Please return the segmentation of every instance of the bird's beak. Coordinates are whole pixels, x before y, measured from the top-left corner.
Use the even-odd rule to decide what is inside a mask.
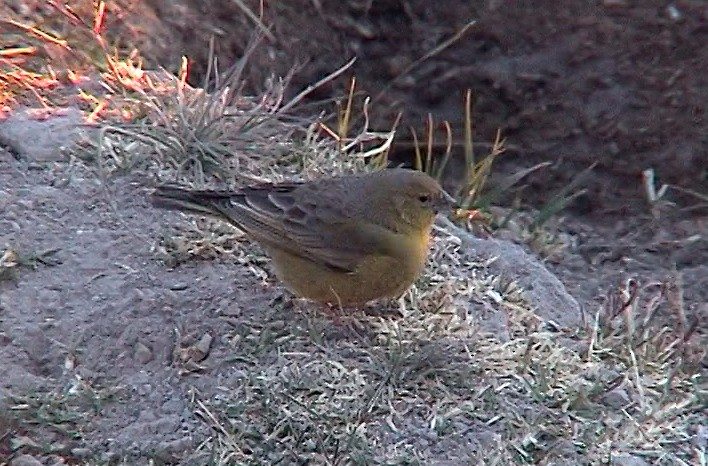
[[[438,212],[442,211],[458,209],[460,207],[458,201],[452,196],[448,193],[442,189],[442,195],[439,197],[437,205],[435,207]]]

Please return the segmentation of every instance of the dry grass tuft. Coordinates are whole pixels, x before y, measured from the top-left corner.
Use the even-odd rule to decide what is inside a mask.
[[[77,376],[63,390],[56,392],[32,392],[10,395],[0,410],[0,419],[8,420],[12,423],[14,432],[30,431],[38,426],[45,428],[43,437],[12,436],[10,448],[15,451],[49,454],[69,455],[71,441],[81,439],[83,435],[82,430],[92,417],[96,416],[105,404],[119,396],[123,389],[122,387],[103,388],[95,386]],[[66,363],[70,363],[69,357]]]
[[[22,254],[7,246],[0,257],[0,281],[7,280],[15,280],[15,273],[19,267],[27,267],[33,269],[41,265],[46,266],[53,266],[59,264],[60,260],[55,256],[59,249],[49,249],[44,251]]]
[[[602,463],[618,453],[650,458],[657,464],[689,464],[696,454],[690,440],[706,417],[700,408],[706,392],[700,386],[700,364],[706,353],[691,322],[676,331],[669,331],[650,318],[659,309],[672,309],[681,317],[677,287],[663,284],[661,293],[632,298],[632,325],[622,315],[629,303],[621,300],[623,312],[617,312],[617,300],[608,300],[584,333],[558,329],[542,323],[523,300],[521,290],[484,273],[484,264],[470,263],[453,234],[439,229],[433,248],[433,261],[415,287],[397,304],[402,318],[374,317],[358,313],[350,317],[354,336],[333,330],[331,320],[313,317],[307,309],[293,315],[293,309],[271,310],[264,322],[243,322],[232,335],[235,368],[243,374],[239,385],[210,400],[195,396],[195,409],[215,433],[201,448],[212,453],[217,464],[310,461],[316,464],[427,464],[434,455],[428,443],[467,442],[466,437],[499,438],[492,451],[488,442],[459,456],[459,460],[484,464],[548,464],[556,461]],[[475,320],[481,306],[501,308],[508,319],[509,339],[482,329]]]
[[[83,1],[68,5],[58,2],[37,2],[29,0],[26,4],[22,15],[10,9],[7,16],[0,20],[6,32],[0,35],[0,82],[3,93],[0,97],[0,105],[6,112],[11,106],[24,105],[49,110],[57,107],[76,106],[85,111],[87,124],[110,119],[128,119],[133,117],[132,110],[123,99],[123,92],[128,92],[139,83],[142,75],[142,60],[137,51],[129,47],[130,37],[124,40],[106,37],[106,16],[110,10],[113,19],[127,16],[119,5],[106,6],[104,1],[98,3]]]
[[[489,184],[495,164],[507,151],[507,144],[499,131],[492,143],[475,143],[474,138],[474,127],[472,94],[469,89],[464,96],[463,110],[462,139],[455,138],[451,124],[447,120],[436,124],[429,114],[424,137],[420,139],[414,129],[410,128],[410,141],[398,142],[404,146],[410,146],[414,154],[414,168],[428,173],[443,183],[448,182],[448,178],[457,178],[454,193],[461,206],[455,214],[456,221],[470,230],[486,235],[494,231],[517,242],[528,245],[544,258],[553,260],[563,252],[568,242],[554,231],[559,215],[570,203],[587,191],[583,187],[595,165],[593,165],[577,174],[566,186],[554,193],[539,210],[522,206],[521,194],[526,187],[525,182],[529,176],[549,167],[551,162],[538,163]],[[457,173],[449,169],[453,164],[458,165],[453,159],[461,155],[464,160]],[[493,205],[502,199],[512,203],[512,207],[502,208]],[[437,142],[435,128],[442,128],[444,139],[442,143]],[[488,148],[488,152],[480,156],[477,149],[481,147]]]
[[[429,266],[414,287],[396,304],[399,315],[368,315],[359,309],[347,314],[346,325],[318,316],[312,306],[267,305],[259,316],[234,319],[218,338],[230,346],[235,383],[214,396],[192,393],[194,412],[212,432],[194,454],[208,454],[213,464],[321,464],[325,465],[426,464],[442,457],[454,464],[608,464],[617,453],[640,456],[660,465],[705,464],[705,447],[691,442],[705,422],[705,388],[701,366],[706,350],[694,323],[686,320],[679,281],[641,287],[633,282],[609,296],[585,330],[560,329],[542,322],[523,298],[523,290],[492,275],[460,247],[459,232],[437,228]],[[301,97],[285,103],[283,90],[289,80],[275,81],[260,97],[243,96],[238,66],[212,88],[196,89],[185,85],[186,63],[181,76],[143,72],[137,61],[108,61],[106,80],[131,118],[104,125],[93,152],[82,157],[96,161],[104,180],[125,171],[139,172],[157,181],[196,186],[235,186],[258,180],[304,179],[365,171],[384,166],[396,127],[385,133],[370,130],[367,118],[354,126],[354,82],[341,106],[335,129],[316,119],[301,122],[287,115]],[[265,280],[269,272],[262,253],[232,228],[210,220],[192,219],[188,225],[166,235],[156,249],[175,266],[193,258],[210,259],[227,254]],[[489,156],[478,163],[472,153],[471,112],[468,97],[467,174],[461,194],[470,209],[477,203],[495,157],[504,151],[500,137]],[[485,314],[503,315],[502,332],[491,331],[479,318]],[[675,316],[676,326],[666,327],[655,316],[668,310]],[[419,152],[421,167],[436,168]],[[363,100],[360,111],[367,116],[370,101]],[[35,406],[27,396],[22,406]],[[54,405],[53,399],[35,405]]]

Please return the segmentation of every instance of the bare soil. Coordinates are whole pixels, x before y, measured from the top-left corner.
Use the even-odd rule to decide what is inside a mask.
[[[464,298],[467,311],[483,324],[460,336],[447,328],[431,337],[395,339],[406,325],[361,315],[343,324],[317,307],[284,298],[258,248],[238,237],[225,256],[169,262],[162,248],[182,219],[149,206],[146,195],[153,180],[139,174],[112,177],[108,184],[82,162],[47,162],[53,143],[30,135],[10,140],[2,127],[0,158],[0,246],[19,253],[19,264],[0,275],[0,397],[5,415],[0,417],[0,466],[27,455],[43,464],[190,464],[478,464],[690,464],[706,447],[706,416],[694,408],[706,373],[706,360],[686,351],[696,377],[670,380],[665,398],[659,396],[666,380],[655,380],[649,368],[639,376],[627,355],[602,370],[586,361],[587,339],[566,336],[589,327],[609,293],[631,277],[649,289],[654,281],[672,284],[679,292],[657,310],[660,327],[681,328],[677,305],[698,325],[691,340],[705,343],[708,308],[708,217],[700,197],[670,188],[668,201],[650,208],[643,191],[641,170],[654,168],[661,182],[708,196],[708,3],[700,1],[508,2],[414,2],[272,2],[263,22],[273,26],[247,67],[246,88],[258,92],[271,75],[284,76],[296,62],[302,65],[288,89],[291,96],[356,55],[351,72],[314,93],[308,103],[339,96],[353,74],[362,93],[378,97],[371,113],[375,125],[388,129],[396,113],[405,108],[404,123],[422,129],[427,112],[461,130],[463,91],[473,89],[476,142],[491,141],[500,128],[510,148],[496,168],[504,175],[549,159],[555,165],[535,175],[523,195],[524,205],[537,208],[585,167],[597,162],[587,185],[588,191],[552,226],[565,245],[558,254],[540,256],[566,287],[539,278],[542,259],[526,269],[521,254],[507,255],[500,282],[525,279],[524,305],[511,303],[499,282]],[[204,74],[210,36],[223,64],[241,57],[255,25],[234,2],[200,1],[118,3],[120,14],[109,27],[133,32],[141,52],[154,62],[172,68],[185,53],[194,61],[193,80]],[[661,415],[633,431],[626,412],[644,421],[645,397],[661,398],[660,415],[687,404],[685,426],[661,424]],[[407,67],[472,21],[478,21],[462,37],[405,73]],[[397,162],[411,163],[404,136],[393,154]],[[647,436],[661,430],[668,432],[665,444]],[[635,376],[650,390],[635,392]],[[672,454],[652,456],[653,447]],[[427,293],[437,284],[418,284]],[[451,271],[434,269],[436,279]],[[486,332],[500,333],[493,343]],[[559,322],[559,338],[550,322]]]

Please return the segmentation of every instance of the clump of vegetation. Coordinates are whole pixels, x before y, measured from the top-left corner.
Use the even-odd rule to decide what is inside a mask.
[[[442,456],[456,464],[609,464],[617,453],[644,457],[659,465],[705,464],[705,449],[691,442],[704,421],[705,390],[700,369],[706,349],[685,311],[679,280],[641,286],[635,280],[611,292],[583,329],[556,328],[540,320],[518,286],[490,273],[484,264],[472,261],[460,247],[459,231],[440,228],[433,242],[432,260],[419,282],[394,304],[391,315],[371,315],[355,309],[335,322],[312,308],[294,309],[302,303],[263,304],[262,313],[233,318],[217,338],[228,347],[237,383],[214,394],[190,393],[192,410],[212,434],[186,456],[207,458],[214,464],[424,465]],[[369,128],[370,100],[357,104],[353,81],[333,120],[295,118],[291,113],[305,94],[285,102],[286,76],[256,97],[242,94],[242,68],[260,42],[257,34],[240,64],[222,75],[214,66],[203,88],[187,86],[188,60],[178,76],[144,70],[134,54],[117,60],[100,33],[104,9],[101,1],[86,36],[98,45],[100,79],[111,91],[88,99],[87,122],[102,120],[100,136],[75,153],[82,161],[95,167],[110,196],[110,177],[137,173],[150,183],[172,182],[199,187],[311,178],[372,170],[386,166],[398,123],[386,132]],[[262,254],[230,227],[211,220],[192,219],[177,230],[169,230],[154,248],[174,266],[193,258],[210,259],[227,254],[263,279],[269,272]],[[492,201],[546,164],[527,168],[493,190],[487,185],[495,160],[505,152],[505,142],[499,134],[487,155],[479,159],[474,149],[471,95],[465,97],[463,150],[466,170],[457,194],[463,205],[459,213],[465,224],[478,211],[489,211]],[[75,404],[71,393],[62,396],[24,395],[15,409],[64,427],[68,436],[79,436],[78,419],[100,413]],[[416,167],[441,177],[452,156],[452,131],[447,123],[444,156],[433,156],[432,118],[422,144],[414,134]],[[583,175],[538,212],[527,228],[534,235],[576,195]],[[477,318],[481,309],[503,313],[506,332],[485,330]],[[66,45],[63,39],[41,34],[37,28],[16,25],[26,38]],[[14,85],[38,86],[22,73],[9,77]],[[676,325],[670,326],[655,317],[665,310],[675,315]],[[348,63],[304,92],[334,79],[350,67]],[[3,257],[0,269],[15,267],[16,259]],[[513,212],[495,220],[497,226],[506,224]],[[353,118],[358,105],[362,119]]]

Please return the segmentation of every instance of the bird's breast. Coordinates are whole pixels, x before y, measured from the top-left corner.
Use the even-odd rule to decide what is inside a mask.
[[[372,254],[363,258],[353,272],[338,271],[326,266],[275,248],[269,248],[269,252],[273,260],[277,275],[295,294],[317,301],[346,304],[358,304],[381,298],[399,296],[415,281],[422,271],[426,262],[430,236],[429,231],[413,235],[401,235],[395,238],[396,246],[391,254]]]

